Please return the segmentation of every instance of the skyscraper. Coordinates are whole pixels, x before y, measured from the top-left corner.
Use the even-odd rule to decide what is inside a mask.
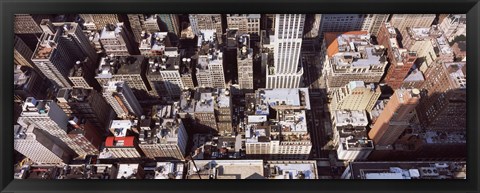
[[[142,39],[141,35],[143,30],[144,30],[144,25],[142,25],[144,21],[144,15],[142,14],[127,14],[128,19],[130,24],[130,27],[134,36],[135,41],[138,43],[140,43]]]
[[[225,78],[223,64],[223,52],[217,47],[217,43],[214,38],[201,43],[198,54],[198,60],[196,74],[198,86],[202,87],[211,88],[225,88]],[[209,35],[205,33],[200,36],[206,39]]]
[[[17,34],[39,34],[43,33],[43,31],[39,26],[38,24],[30,14],[15,14],[14,19],[14,33]]]
[[[83,24],[87,29],[92,30],[100,30],[104,28],[107,24],[115,24],[119,23],[119,19],[117,14],[79,14],[82,19],[84,20],[84,24]]]
[[[449,42],[453,41],[454,38],[461,35],[466,35],[466,14],[450,14],[439,24],[439,28],[443,31],[446,38],[447,38]]]
[[[18,121],[19,124],[25,127],[29,125],[33,125],[38,128],[53,136],[53,140],[60,144],[65,144],[76,153],[80,157],[86,156],[88,152],[81,146],[74,142],[74,139],[67,134],[72,130],[68,123],[69,119],[65,113],[59,107],[56,103],[50,100],[37,100],[32,97],[28,97],[23,105],[21,115]]]
[[[384,53],[385,47],[381,45],[375,45],[370,42],[370,34],[365,31],[352,31],[348,32],[330,32],[326,33],[322,47],[321,60],[323,63],[323,75],[326,76],[326,83],[328,87],[328,92],[334,91],[337,88],[342,87],[352,81],[362,81],[366,83],[379,83],[384,73],[387,63],[387,58]]]
[[[209,30],[214,30],[216,34],[216,40],[220,43],[222,43],[222,39],[221,37],[223,33],[221,17],[221,14],[189,14],[189,18],[191,27],[193,32],[197,35],[199,35],[203,32],[200,31]]]
[[[250,46],[250,37],[248,34],[244,34],[240,36],[239,37],[239,44],[237,50],[237,60],[238,76],[238,80],[239,88],[242,89],[253,89],[253,50]],[[240,41],[241,38],[241,43]]]
[[[127,56],[131,55],[135,53],[136,49],[134,49],[134,44],[130,41],[133,39],[125,28],[123,23],[117,23],[115,24],[107,24],[103,29],[100,36],[100,41],[102,44],[106,54],[110,55],[119,56]]]
[[[178,36],[180,36],[180,24],[179,19],[177,14],[158,14],[159,17],[162,25],[160,27],[161,31],[167,31],[175,34]]]
[[[43,33],[40,39],[40,41],[32,57],[32,60],[37,67],[43,74],[43,75],[49,79],[57,86],[63,88],[70,88],[72,84],[68,79],[68,75],[71,69],[75,63],[75,59],[73,55],[67,54],[69,51],[68,47],[60,38],[61,29],[55,35],[48,33]]]
[[[34,162],[38,164],[52,165],[61,164],[66,164],[70,161],[72,156],[70,152],[57,144],[54,141],[47,137],[47,135],[33,125],[29,125],[26,127],[22,127],[19,125],[14,125],[14,149],[22,154]]]
[[[90,123],[98,128],[106,128],[110,120],[110,114],[112,109],[102,96],[102,94],[92,89],[72,88],[74,89],[60,89],[57,93],[56,99],[58,105],[69,117],[74,116],[81,117],[87,119]]]
[[[237,29],[240,34],[242,34],[246,33],[260,35],[260,14],[227,14],[227,28],[230,29]]]
[[[432,24],[436,16],[435,14],[393,14],[389,22],[393,25],[392,26],[398,29],[401,35],[401,37],[405,36],[408,34],[407,29],[407,27],[430,27]],[[402,39],[404,38],[399,38]]]
[[[32,67],[33,69],[34,65],[31,59],[33,54],[32,50],[26,45],[24,41],[17,36],[15,34],[14,39],[14,63],[18,65]]]
[[[352,81],[343,87],[334,91],[332,100],[331,105],[331,110],[363,110],[369,112],[372,110],[381,93],[380,87],[372,83],[368,84],[361,81]]]
[[[374,141],[375,145],[385,146],[394,144],[395,142],[410,124],[410,120],[414,117],[414,111],[420,99],[420,91],[417,89],[397,89],[394,93],[378,118],[369,132],[369,137]]]
[[[152,117],[155,122],[155,126],[152,126],[146,129],[142,129],[140,132],[140,142],[139,146],[145,154],[148,157],[152,159],[169,160],[183,160],[187,150],[186,149],[187,142],[188,137],[186,129],[181,119],[176,119],[176,109],[171,105],[166,105],[164,106],[154,106],[153,110],[154,116]]]
[[[104,88],[103,95],[106,100],[112,107],[116,113],[118,117],[126,117],[129,115],[133,115],[139,118],[142,114],[142,110],[138,101],[130,88],[126,82],[120,81],[110,81]]]
[[[400,46],[397,40],[397,35],[395,31],[395,28],[390,25],[390,23],[384,23],[381,28],[378,36],[383,38],[378,38],[379,44],[386,45],[390,66],[386,73],[385,82],[393,89],[397,89],[401,87],[404,80],[412,67],[414,63],[417,58],[417,53],[414,51],[410,51],[401,47]]]
[[[422,98],[420,103],[417,108],[419,119],[421,124],[430,129],[439,130],[456,130],[465,131],[466,127],[466,62],[447,62],[449,63],[437,64],[426,73],[426,79],[422,89]]]
[[[266,83],[266,88],[298,88],[300,85],[300,81],[303,74],[303,70],[300,58],[300,53],[301,49],[304,25],[305,18],[305,14],[277,14],[275,18],[275,31],[274,54],[274,61],[273,66],[269,66],[266,75],[267,80]]]
[[[155,89],[151,87],[151,86],[147,79],[146,74],[146,69],[147,61],[144,56],[138,55],[133,56],[111,57],[106,57],[102,58],[96,72],[97,72],[97,76],[95,78],[100,84],[102,86],[106,85],[110,81],[123,81],[127,83],[132,90],[138,100],[149,100],[153,97],[157,97],[158,95]]]
[[[321,22],[318,36],[319,34],[321,41],[324,36],[324,33],[329,32],[336,32],[359,31],[367,31],[372,35],[376,36],[381,26],[381,24],[387,21],[389,14],[322,14]]]

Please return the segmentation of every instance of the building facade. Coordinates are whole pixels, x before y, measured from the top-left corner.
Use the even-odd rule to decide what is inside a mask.
[[[131,40],[133,39],[126,29],[123,23],[116,23],[114,24],[107,24],[102,30],[100,37],[100,41],[107,55],[120,56],[126,56],[133,55],[135,52],[134,44]]]
[[[298,88],[300,85],[300,81],[303,74],[303,69],[300,54],[302,43],[303,33],[305,18],[305,14],[277,14],[275,17],[275,38],[273,51],[274,53],[274,59],[273,66],[268,66],[266,77],[266,88]]]
[[[126,82],[118,81],[110,81],[104,88],[103,92],[103,96],[113,109],[118,117],[127,117],[131,115],[138,117],[142,116],[142,110],[140,105],[138,101],[133,93],[131,89]]]
[[[254,34],[259,35],[260,33],[260,21],[261,15],[259,14],[227,14],[226,19],[227,17],[227,28],[230,29],[237,29],[240,34],[248,33],[249,34]]]
[[[389,145],[393,145],[400,136],[411,123],[410,122],[414,115],[414,111],[416,107],[420,100],[420,91],[417,89],[410,89],[406,90],[402,89],[397,89],[394,93],[378,118],[369,132],[369,137],[374,141],[376,145],[386,146]]]

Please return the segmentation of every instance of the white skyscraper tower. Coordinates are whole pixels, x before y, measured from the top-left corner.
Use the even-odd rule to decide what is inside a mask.
[[[275,29],[274,52],[274,63],[268,67],[266,85],[267,88],[298,88],[300,85],[300,80],[303,74],[303,69],[300,62],[300,53],[304,26],[305,16],[304,14],[277,14],[275,17]]]

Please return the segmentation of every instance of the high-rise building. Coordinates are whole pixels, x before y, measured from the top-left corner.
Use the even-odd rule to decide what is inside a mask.
[[[179,49],[176,47],[171,47],[171,44],[170,39],[168,36],[168,32],[164,32],[146,33],[143,30],[141,33],[141,40],[139,46],[139,50],[141,54],[141,55],[148,56],[165,56],[163,55],[171,56],[171,52],[177,51]],[[178,52],[177,54],[174,55],[178,55]]]
[[[17,36],[15,34],[14,39],[14,64],[22,66],[27,66],[33,68],[34,68],[34,65],[31,59],[33,54],[32,50],[26,45],[24,41]]]
[[[158,14],[159,17],[161,21],[160,20],[161,25],[160,27],[161,31],[165,32],[169,32],[173,33],[178,36],[180,36],[180,31],[181,33],[179,18],[177,14]]]
[[[368,112],[372,110],[381,94],[381,91],[379,86],[372,83],[366,85],[363,81],[352,81],[343,87],[338,89],[334,91],[333,96],[330,107],[333,110],[364,110]]]
[[[277,160],[279,161],[268,160],[270,161],[266,161],[264,168],[266,168],[265,175],[266,179],[283,179],[281,180],[290,179],[319,179],[317,167],[317,162],[313,160],[293,160],[283,161]]]
[[[72,44],[71,47],[76,49],[69,49],[71,55],[73,52],[81,58],[78,59],[84,61],[87,57],[86,63],[88,70],[93,71],[95,65],[97,61],[98,55],[94,49],[89,42],[89,40],[78,24],[73,22],[59,22],[54,24],[59,28],[63,28],[63,33],[61,37],[67,40],[68,44]],[[46,26],[53,25],[49,19],[43,19],[40,24],[41,27]]]
[[[367,31],[372,35],[376,36],[382,24],[387,21],[389,14],[322,14],[319,32],[320,40],[324,37],[324,33],[329,32],[336,32],[359,31]]]
[[[140,43],[142,39],[141,35],[144,30],[144,21],[145,19],[143,14],[127,14],[128,19],[130,24],[130,27],[134,36],[135,41],[138,43]]]
[[[437,64],[426,73],[426,80],[423,86],[421,96],[422,98],[420,103],[417,107],[417,111],[419,118],[421,124],[428,128],[438,130],[465,130],[466,126],[466,62],[448,62],[450,63]]]
[[[222,39],[221,37],[223,33],[222,24],[221,14],[189,14],[189,18],[191,27],[194,33],[194,34],[199,35],[203,32],[202,31],[208,30],[212,30],[215,32],[216,36],[216,42],[217,40],[220,44],[222,43]]]
[[[214,96],[213,98],[212,92],[204,91],[198,89],[196,93],[195,94],[196,104],[195,102],[194,116],[196,125],[204,130],[212,131],[218,132],[217,121],[216,116],[215,118]]]
[[[180,119],[176,119],[176,110],[171,104],[166,106],[154,106],[154,115],[155,125],[150,129],[142,129],[140,132],[140,142],[139,146],[148,158],[158,160],[184,160],[186,153],[186,148],[188,136],[184,124]]]
[[[435,14],[393,14],[389,22],[390,22],[392,26],[398,29],[400,37],[401,40],[404,35],[405,37],[408,32],[407,27],[431,27],[436,16]]]
[[[214,90],[215,104],[215,114],[217,121],[218,132],[222,135],[228,135],[234,133],[232,125],[232,117],[233,105],[230,91],[226,89],[216,89],[218,90]]]
[[[160,26],[161,28],[161,21],[158,14],[150,14],[145,16],[145,21],[143,22],[145,31],[152,33],[156,32],[160,32],[161,31]]]
[[[418,89],[422,88],[423,84],[425,81],[425,79],[422,72],[417,69],[413,70],[412,70],[408,76],[403,80],[403,85],[400,87],[404,88],[409,89],[415,88]]]
[[[15,102],[22,103],[26,98],[31,97],[42,99],[45,98],[47,93],[45,91],[50,86],[50,82],[46,79],[41,77],[38,73],[31,68],[24,66],[16,66],[14,70],[14,98]]]
[[[304,33],[304,39],[314,38],[318,39],[320,34],[319,33],[322,16],[322,14],[306,14],[305,24]]]
[[[227,14],[226,19],[227,17],[227,28],[230,29],[237,29],[240,34],[242,34],[246,33],[259,35],[260,33],[260,21],[261,15],[259,14]]]
[[[40,39],[40,41],[33,55],[32,60],[37,68],[42,72],[44,76],[51,80],[56,86],[63,88],[71,88],[71,83],[68,79],[68,75],[71,69],[75,63],[75,59],[72,55],[68,54],[69,50],[65,43],[60,40],[60,36],[61,30],[58,30],[56,35],[51,34],[47,33],[43,33]]]
[[[101,90],[101,86],[95,78],[95,69],[90,67],[86,62],[77,61],[71,70],[70,70],[68,78],[72,83],[72,87],[77,88],[90,89]]]
[[[84,24],[83,24],[87,29],[92,30],[100,30],[107,26],[109,24],[115,24],[119,23],[119,19],[117,14],[79,14],[82,19],[84,20]]]
[[[252,102],[248,104],[247,111],[253,114],[247,114],[247,119],[245,129],[245,136],[246,140],[245,144],[247,157],[251,158],[274,159],[308,159],[312,145],[309,134],[307,130],[305,111],[310,109],[310,101],[307,88],[298,88],[296,89],[261,89],[256,91],[254,100],[259,102],[257,103]],[[267,117],[275,117],[275,119],[267,119]]]
[[[69,118],[56,103],[50,100],[37,100],[31,97],[28,97],[23,105],[21,115],[18,121],[19,124],[25,127],[30,124],[44,131],[52,136],[56,142],[58,141],[59,144],[64,143],[71,149],[80,157],[86,156],[88,152],[81,146],[76,143],[72,137],[67,134],[72,130],[72,127],[68,124]]]
[[[373,141],[368,139],[367,134],[367,129],[368,121],[367,116],[365,110],[335,110],[332,117],[332,127],[334,136],[333,139],[334,143],[337,148],[336,152],[339,160],[346,160],[350,161],[357,160],[366,160],[374,148]]]
[[[100,93],[95,90],[91,89],[74,88],[72,89],[60,89],[57,94],[57,99],[56,101],[59,107],[66,113],[68,117],[74,116],[84,118],[88,120],[91,124],[98,128],[103,129],[107,127],[110,120],[110,114],[112,110],[111,106],[107,103]]]
[[[424,180],[433,179],[466,179],[466,168],[467,166],[465,162],[458,162],[444,161],[440,162],[430,161],[389,161],[387,162],[350,162],[341,177],[341,179],[359,179],[363,180],[367,179],[376,180],[380,179],[384,180],[389,179],[411,180],[426,179]]]
[[[159,96],[164,95],[168,96],[171,98],[178,99],[182,93],[182,90],[189,88],[194,88],[186,86],[187,85],[192,86],[193,82],[191,78],[191,71],[188,64],[191,59],[183,58],[181,62],[181,55],[174,57],[153,57],[149,58],[149,69],[147,73],[147,76],[151,85],[157,90]]]
[[[277,14],[275,18],[275,38],[273,51],[274,53],[274,59],[273,66],[269,66],[266,75],[266,88],[297,88],[300,86],[301,78],[303,74],[303,69],[300,57],[300,53],[302,45],[303,31],[304,28],[305,14]]]
[[[115,24],[107,24],[103,29],[100,35],[100,41],[107,55],[120,56],[126,56],[133,55],[136,51],[133,43],[131,40],[133,39],[126,29],[123,23],[117,23]]]
[[[135,41],[139,43],[143,40],[142,36],[146,33],[154,33],[158,32],[163,31],[162,28],[166,28],[166,26],[164,27],[161,21],[160,16],[162,14],[127,14],[134,37]],[[166,15],[170,15],[168,14],[163,14]]]
[[[466,36],[466,14],[450,14],[437,26],[439,27],[441,31],[443,31],[445,36],[449,42],[453,41],[454,38],[458,36],[462,35]]]
[[[385,146],[389,145],[393,145],[400,136],[410,124],[410,120],[414,117],[414,111],[420,99],[420,91],[417,89],[397,89],[394,93],[378,118],[369,132],[369,137],[374,141],[375,145]]]
[[[203,41],[200,46],[198,56],[198,62],[196,71],[196,75],[198,84],[198,86],[202,87],[211,88],[225,88],[225,78],[223,64],[223,52],[218,49],[215,41]],[[203,34],[202,37],[208,36],[207,34]]]
[[[237,50],[237,60],[238,76],[238,80],[239,88],[242,89],[247,89],[251,90],[254,88],[253,83],[253,50],[250,46],[250,37],[248,34],[244,34],[240,36],[239,35]]]
[[[111,106],[114,110],[118,117],[126,117],[130,115],[133,115],[139,118],[142,114],[142,110],[140,105],[138,101],[133,93],[131,89],[126,82],[120,81],[111,81],[106,85],[104,87],[103,96],[106,100]]]
[[[126,82],[133,91],[136,98],[140,101],[149,100],[158,96],[157,90],[154,90],[147,79],[146,70],[148,63],[145,57],[140,55],[134,55],[136,56],[120,57],[115,57],[107,56],[101,59],[97,69],[97,76],[94,78],[101,84],[99,85],[104,86],[110,81],[122,81]]]
[[[15,14],[14,17],[14,33],[17,34],[39,34],[43,33],[43,31],[40,27],[39,25],[30,14]]]
[[[22,127],[19,125],[14,125],[14,149],[22,154],[37,164],[50,165],[64,164],[68,164],[72,156],[71,152],[67,149],[65,149],[57,144],[44,133],[33,125],[29,125],[26,127]]]
[[[44,28],[44,32],[40,38],[40,41],[35,50],[32,57],[32,60],[36,67],[49,79],[59,87],[64,88],[69,88],[73,85],[68,78],[71,70],[77,61],[86,61],[85,66],[87,70],[93,71],[96,60],[96,53],[88,42],[88,40],[76,23],[60,23],[61,25],[57,27],[52,24],[50,20],[46,19],[43,19],[40,24]]]
[[[68,132],[68,136],[72,139],[72,141],[82,148],[86,153],[86,155],[99,155],[99,149],[102,143],[103,135],[103,128],[98,127],[93,124],[89,121],[85,119],[80,119],[76,117],[72,117],[69,121],[69,124],[74,128]]]
[[[400,46],[397,40],[397,35],[394,27],[391,26],[390,23],[384,23],[380,29],[378,34],[379,38],[377,38],[379,44],[384,45],[387,49],[388,57],[390,66],[387,71],[384,79],[385,83],[393,89],[399,89],[403,84],[404,80],[414,64],[418,54],[414,51],[410,51],[401,47]]]
[[[323,61],[323,73],[326,77],[326,84],[328,87],[328,92],[334,91],[337,88],[342,87],[352,81],[362,81],[366,83],[379,83],[384,73],[387,63],[387,58],[384,54],[385,46],[377,45],[373,45],[370,41],[370,35],[365,31],[352,31],[350,32],[343,32],[337,33],[331,32],[325,33],[324,41],[322,46],[321,61]]]
[[[186,179],[204,179],[202,180],[211,179],[231,179],[264,179],[264,168],[262,160],[220,160],[201,160],[189,161],[187,167],[186,175]]]
[[[105,143],[106,152],[100,157],[99,158],[103,158],[123,160],[127,160],[131,161],[136,160],[142,159],[141,158],[143,154],[139,146],[138,145],[138,141],[134,136],[118,137],[111,136],[106,138]]]
[[[415,27],[411,28],[407,28],[408,35],[403,34],[402,44],[404,48],[417,53],[417,59],[415,63],[419,70],[424,74],[428,68],[430,68],[436,61],[439,56],[437,56],[436,46],[435,41],[436,38],[441,36],[440,31],[433,27],[425,28],[418,28]]]

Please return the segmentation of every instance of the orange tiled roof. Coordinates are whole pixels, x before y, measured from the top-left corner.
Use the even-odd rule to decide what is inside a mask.
[[[337,37],[340,35],[365,35],[369,33],[366,31],[349,31],[347,32],[326,32],[325,35],[324,35],[327,46],[327,53],[329,57],[331,57],[338,52],[338,44]]]

